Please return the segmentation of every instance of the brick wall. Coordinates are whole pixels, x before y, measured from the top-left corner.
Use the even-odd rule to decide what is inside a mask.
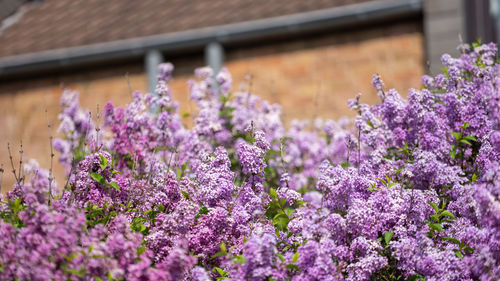
[[[347,100],[355,97],[357,93],[362,93],[362,102],[370,104],[378,103],[378,98],[371,85],[372,76],[375,72],[381,75],[387,88],[394,88],[406,97],[407,89],[420,87],[420,77],[424,72],[424,62],[423,37],[419,23],[410,22],[405,24],[378,26],[360,31],[352,30],[294,42],[286,42],[270,46],[229,51],[227,65],[233,76],[233,81],[242,81],[246,74],[252,76],[252,91],[268,100],[280,103],[284,107],[285,120],[288,124],[292,118],[310,119],[315,116],[330,118],[338,118],[345,115],[353,116],[354,112],[348,109]]]
[[[50,168],[50,157],[49,134],[45,110],[47,110],[50,123],[54,124],[53,132],[56,137],[58,124],[57,116],[60,110],[59,101],[63,87],[68,87],[79,91],[81,104],[95,113],[98,104],[102,108],[108,99],[119,105],[124,105],[126,101],[130,99],[128,80],[133,89],[143,89],[147,86],[141,69],[133,66],[127,66],[129,74],[128,79],[124,76],[127,70],[123,69],[108,70],[68,75],[61,75],[24,81],[16,81],[9,83],[4,82],[0,84],[0,129],[0,162],[6,170],[3,181],[2,190],[9,189],[14,182],[7,150],[7,143],[10,142],[14,153],[14,160],[17,168],[19,143],[22,139],[25,159],[36,158],[42,167]],[[57,163],[57,155],[54,164],[56,180],[62,185],[64,176],[63,168]]]
[[[371,87],[371,77],[373,73],[380,73],[388,88],[395,88],[405,95],[409,87],[420,87],[419,78],[424,73],[423,42],[421,28],[418,23],[408,23],[404,25],[377,27],[361,31],[349,31],[299,40],[258,46],[227,49],[227,65],[233,76],[235,89],[248,73],[252,76],[252,91],[268,100],[282,104],[286,124],[293,118],[311,119],[316,116],[334,118],[353,114],[346,106],[347,99],[352,98],[360,91],[363,95],[362,101],[373,104],[377,101],[375,92]],[[0,161],[6,169],[2,186],[3,192],[14,183],[7,152],[7,142],[11,143],[17,162],[19,140],[23,141],[25,159],[36,158],[43,167],[49,167],[50,162],[48,141],[49,137],[45,112],[47,108],[50,122],[54,124],[54,132],[57,128],[57,115],[59,111],[59,99],[64,86],[80,91],[81,106],[95,112],[97,104],[102,108],[109,99],[116,105],[123,105],[130,101],[130,89],[144,91],[147,87],[147,80],[140,63],[130,64],[68,74],[61,74],[35,79],[13,81],[0,83],[0,139]],[[172,84],[175,99],[181,102],[181,112],[195,112],[195,106],[189,103],[187,80],[192,77],[193,68],[203,65],[201,55],[172,59],[176,67]],[[54,163],[57,182],[63,184],[64,172],[60,164]]]

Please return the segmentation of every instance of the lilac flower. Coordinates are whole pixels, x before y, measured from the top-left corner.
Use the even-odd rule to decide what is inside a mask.
[[[373,106],[362,104],[359,95],[348,104],[357,114],[356,119],[301,121],[296,119],[287,130],[280,120],[281,108],[243,90],[230,95],[232,78],[226,68],[216,75],[208,67],[196,70],[197,81],[189,81],[190,97],[198,104],[192,127],[184,125],[168,84],[173,70],[172,64],[160,65],[156,94],[134,93],[132,102],[123,108],[107,103],[103,112],[104,124],[98,134],[88,112],[80,108],[77,92],[66,90],[61,98],[60,130],[64,135],[53,143],[67,169],[67,183],[62,186],[49,179],[50,173],[33,161],[25,162],[17,183],[6,196],[0,195],[0,280],[82,280],[97,279],[152,280],[207,280],[221,278],[236,280],[382,280],[422,278],[426,280],[498,280],[500,274],[500,66],[496,59],[496,45],[475,45],[471,47],[463,46],[460,58],[443,55],[444,73],[433,77],[424,76],[422,90],[410,89],[407,100],[394,90],[386,91],[378,74],[373,77],[373,85],[382,99],[380,104]]]

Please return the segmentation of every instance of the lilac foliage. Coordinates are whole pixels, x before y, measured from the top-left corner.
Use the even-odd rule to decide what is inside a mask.
[[[196,79],[189,82],[190,95],[198,108],[192,127],[186,127],[168,84],[172,80],[173,64],[163,64],[159,67],[158,84],[153,94],[134,93],[132,102],[123,108],[107,104],[98,123],[79,107],[77,93],[69,91],[63,93],[60,131],[64,136],[53,143],[67,169],[67,183],[49,184],[50,173],[31,162],[25,166],[25,176],[19,180],[0,206],[0,280],[9,280],[387,280],[500,280],[500,65],[496,60],[496,45],[460,45],[460,58],[443,55],[444,72],[434,77],[424,76],[422,89],[409,89],[407,100],[393,89],[387,90],[380,76],[374,75],[372,83],[382,103],[372,106],[361,104],[358,96],[347,104],[357,113],[356,119],[295,121],[286,129],[280,119],[281,107],[262,100],[247,90],[232,91],[232,79],[226,68],[216,74],[209,68],[197,69]]]

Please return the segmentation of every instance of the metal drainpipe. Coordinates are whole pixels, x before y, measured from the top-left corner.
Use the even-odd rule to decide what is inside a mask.
[[[148,82],[148,91],[151,93],[155,93],[155,89],[157,81],[158,69],[158,65],[162,63],[163,61],[163,57],[160,51],[155,49],[151,50],[146,51],[145,61],[145,65],[147,74]]]
[[[221,44],[217,42],[211,42],[205,46],[205,61],[206,65],[211,67],[213,70],[215,75],[219,72],[223,65],[224,61],[224,50]]]
[[[494,19],[495,29],[496,35],[495,33],[497,44],[500,44],[500,0],[490,0],[490,13],[493,19]]]
[[[210,67],[211,67],[213,71],[213,75],[212,79],[213,79],[214,90],[218,92],[219,90],[219,86],[216,80],[217,75],[222,67],[224,62],[224,52],[223,48],[221,44],[217,42],[211,42],[205,46],[205,64]]]

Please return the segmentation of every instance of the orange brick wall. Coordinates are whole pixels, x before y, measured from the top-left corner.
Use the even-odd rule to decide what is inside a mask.
[[[10,142],[16,167],[17,167],[19,143],[22,139],[25,161],[31,158],[37,159],[41,166],[45,168],[50,167],[50,158],[49,133],[45,109],[48,113],[48,118],[53,126],[53,135],[57,136],[58,121],[57,116],[60,110],[59,101],[63,87],[68,87],[79,91],[81,105],[95,113],[97,109],[97,103],[102,108],[108,100],[113,100],[116,104],[123,105],[130,99],[129,89],[127,80],[129,80],[132,88],[144,89],[146,84],[145,76],[137,71],[128,75],[128,79],[123,75],[127,72],[110,71],[112,72],[68,75],[32,80],[0,84],[0,109],[2,113],[0,117],[0,163],[4,165],[6,171],[3,179],[2,190],[10,189],[14,182],[7,150],[7,143]],[[57,152],[54,165],[56,180],[59,184],[63,184],[64,170],[57,162]]]
[[[375,105],[379,100],[371,84],[372,75],[376,73],[381,75],[387,88],[394,88],[406,97],[408,88],[420,88],[420,78],[424,73],[424,58],[423,35],[418,24],[401,25],[359,32],[355,31],[325,36],[314,39],[257,48],[250,50],[238,50],[228,55],[227,65],[233,77],[233,81],[242,81],[246,75],[252,76],[252,91],[266,99],[280,103],[283,106],[286,124],[293,118],[310,119],[316,116],[335,119],[346,115],[351,116],[355,115],[347,106],[347,100],[355,97],[357,93],[362,93],[362,102]]]
[[[345,33],[251,48],[227,49],[226,65],[232,73],[235,90],[247,74],[252,75],[252,92],[268,100],[280,103],[283,107],[286,124],[293,118],[311,119],[316,116],[330,118],[338,118],[345,115],[353,115],[346,107],[347,99],[352,98],[359,92],[363,93],[362,101],[374,104],[377,100],[375,92],[371,87],[371,74],[380,73],[388,88],[395,88],[405,95],[409,87],[420,87],[419,77],[424,73],[422,33],[415,24],[401,27]],[[49,139],[45,110],[56,132],[60,96],[64,86],[80,91],[81,106],[96,112],[97,103],[102,108],[108,100],[117,105],[123,105],[130,101],[130,89],[144,91],[147,87],[147,78],[140,63],[69,74],[54,75],[43,78],[0,83],[0,162],[6,170],[2,185],[2,192],[10,188],[14,182],[7,152],[7,142],[11,143],[17,164],[19,140],[23,141],[25,159],[36,158],[42,167],[48,168],[50,164]],[[203,64],[201,56],[172,60],[176,66],[172,87],[175,99],[181,103],[181,112],[195,112],[195,106],[189,103],[187,80],[192,77],[192,71]],[[54,160],[56,180],[63,185],[64,171],[60,165]]]

